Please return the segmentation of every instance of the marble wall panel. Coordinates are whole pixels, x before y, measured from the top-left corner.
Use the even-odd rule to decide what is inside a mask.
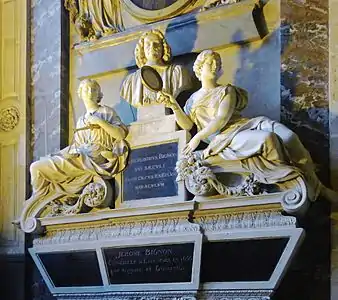
[[[30,59],[31,75],[30,89],[31,97],[31,134],[32,138],[31,145],[32,160],[36,160],[40,157],[50,153],[53,153],[67,145],[68,141],[68,98],[69,74],[69,39],[68,16],[63,7],[63,0],[30,0],[30,15],[31,55]],[[39,273],[33,264],[29,267],[29,261],[27,263],[29,283],[26,297],[30,299],[48,300],[55,299],[50,294]]]
[[[281,94],[282,116],[283,121],[300,135],[300,137],[310,151],[319,169],[322,180],[328,183],[328,143],[329,121],[328,109],[329,105],[328,98],[328,5],[327,0],[319,0],[301,1],[283,0],[281,3],[281,14],[282,22],[281,27],[282,47],[281,60],[282,58],[281,71]],[[327,155],[322,155],[324,150]]]
[[[283,123],[296,132],[313,157],[320,177],[325,184],[329,184],[329,103],[328,98],[329,90],[328,15],[328,0],[281,0],[281,7],[281,106],[281,115]],[[307,300],[324,299],[330,299],[330,204],[324,199],[319,199],[311,207],[305,218],[300,221],[300,226],[306,230],[306,239],[296,259],[291,266],[277,294],[275,299],[285,299],[294,298]]]
[[[330,60],[330,160],[331,182],[334,189],[338,190],[337,181],[338,183],[338,20],[337,16],[338,12],[338,0],[329,0],[329,24],[330,36],[329,40]],[[332,222],[331,237],[332,248],[331,257],[331,300],[338,299],[338,222],[336,217]],[[338,216],[337,207],[333,207],[333,215]]]
[[[31,93],[33,109],[32,110],[32,128],[34,141],[33,144],[33,154],[34,160],[49,153],[54,152],[61,148],[65,145],[67,130],[65,126],[67,118],[68,72],[67,60],[69,55],[67,46],[68,42],[67,38],[68,32],[67,22],[68,18],[63,7],[63,1],[43,0],[32,0],[31,5]]]

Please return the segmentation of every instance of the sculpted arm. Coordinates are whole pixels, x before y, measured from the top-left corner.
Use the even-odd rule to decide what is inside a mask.
[[[109,135],[117,140],[124,140],[127,135],[127,131],[123,128],[120,126],[111,124],[108,122],[96,116],[92,116],[89,118],[89,122],[92,124],[100,126],[102,129],[106,131]]]
[[[181,107],[177,104],[178,105],[173,108],[172,108],[174,113],[177,124],[183,129],[188,131],[192,129],[193,123],[189,117],[184,112]]]
[[[220,104],[219,107],[216,118],[209,123],[205,128],[197,133],[197,137],[198,136],[200,140],[202,140],[217,132],[219,130],[223,128],[228,122],[233,114],[236,103],[236,95],[234,90],[230,85],[228,88],[228,93],[224,98]]]
[[[158,95],[158,102],[166,104],[165,105],[165,106],[170,108],[173,110],[177,124],[183,129],[188,131],[192,129],[193,123],[189,117],[185,113],[179,105],[173,96],[164,92],[159,92]]]
[[[229,85],[227,94],[221,102],[219,106],[216,118],[210,122],[207,126],[196,134],[190,141],[183,150],[183,154],[188,155],[196,149],[202,140],[206,138],[220,130],[227,124],[233,114],[236,103],[236,94],[233,88]]]

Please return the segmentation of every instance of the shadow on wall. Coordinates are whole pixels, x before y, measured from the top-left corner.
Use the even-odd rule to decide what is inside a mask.
[[[190,65],[191,59],[187,58],[185,55],[181,58],[176,59],[176,56],[180,56],[186,53],[190,57],[191,52],[194,48],[195,42],[197,38],[198,28],[197,20],[193,17],[192,19],[190,16],[189,24],[183,27],[176,21],[173,19],[166,29],[165,37],[172,50],[173,56],[175,56],[175,62],[186,65],[188,64],[187,68],[190,70],[193,68]],[[113,107],[126,125],[137,120],[137,109],[132,106],[123,99],[121,97],[118,104]],[[135,60],[133,57],[129,64],[135,66],[127,69],[128,72],[125,78],[130,74],[134,73],[138,69],[135,65]],[[121,89],[124,80],[123,79],[120,89]],[[184,94],[182,98],[187,98]]]
[[[243,115],[251,117],[263,115],[279,121],[280,115],[280,47],[279,30],[276,30],[264,38],[263,40],[252,43],[234,43],[239,46],[238,61],[238,67],[234,74],[233,83],[237,86],[241,87],[247,90],[249,94],[249,100],[248,107],[243,111]],[[233,40],[243,40],[243,35],[242,31],[238,31],[233,35]],[[258,47],[255,46],[257,42]]]

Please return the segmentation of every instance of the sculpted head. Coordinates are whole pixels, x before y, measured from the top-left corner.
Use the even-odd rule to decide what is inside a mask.
[[[137,66],[140,68],[150,62],[159,64],[164,63],[168,63],[171,59],[171,49],[164,36],[161,31],[156,29],[145,33],[141,36],[135,49],[135,58]]]
[[[80,82],[80,84],[78,88],[78,95],[85,103],[92,102],[100,103],[100,102],[103,97],[103,93],[101,92],[101,88],[97,81],[92,79],[85,79]]]
[[[212,78],[210,79],[217,78],[220,74],[220,72],[222,68],[222,64],[220,55],[218,53],[211,50],[203,50],[197,57],[194,64],[193,69],[196,76],[200,81],[203,78]]]

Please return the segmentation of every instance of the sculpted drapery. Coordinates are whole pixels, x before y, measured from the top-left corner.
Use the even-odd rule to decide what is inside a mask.
[[[189,155],[197,148],[201,141],[206,141],[209,145],[203,152],[202,158],[211,164],[217,156],[225,160],[239,160],[244,168],[253,173],[260,182],[269,184],[288,181],[302,175],[310,182],[316,198],[320,190],[321,185],[314,171],[314,165],[308,152],[301,143],[297,135],[283,125],[266,117],[258,117],[250,119],[244,118],[239,113],[247,106],[247,92],[231,85],[222,86],[217,84],[218,75],[221,69],[221,59],[218,53],[206,50],[199,54],[194,64],[194,72],[201,82],[203,86],[190,97],[182,111],[174,97],[167,93],[162,93],[159,97],[161,102],[173,110],[177,122],[182,129],[190,130],[195,123],[199,131],[190,141],[183,151],[184,155]]]
[[[129,75],[125,80],[120,92],[122,98],[135,107],[137,107],[149,105],[156,104],[157,95],[156,92],[153,92],[146,88],[142,83],[141,77],[140,70],[137,71]],[[183,91],[189,88],[190,84],[190,80],[187,73],[183,67],[178,65],[167,65],[169,66],[154,67],[160,75],[163,81],[163,89],[167,91],[176,97]]]
[[[123,31],[124,27],[121,12],[120,1],[112,0],[65,0],[65,7],[70,13],[72,21],[75,25],[80,34],[81,39],[95,39],[118,32]]]
[[[235,91],[237,99],[236,107],[234,112],[227,124],[206,138],[205,140],[209,145],[203,152],[204,158],[218,155],[225,160],[240,160],[243,166],[254,173],[260,182],[271,184],[277,182],[290,180],[299,176],[299,171],[294,166],[290,165],[290,160],[288,154],[277,133],[283,134],[284,126],[265,117],[260,117],[249,119],[241,117],[239,113],[240,109],[245,107],[246,99],[242,92],[235,87],[230,86],[220,86],[205,93],[200,97],[193,95],[188,101],[184,109],[186,113],[197,126],[198,131],[202,131],[213,120],[217,117],[217,112],[228,93],[228,88],[230,87]]]
[[[90,183],[94,182],[96,178],[110,179],[120,172],[126,167],[129,150],[128,146],[124,139],[127,135],[128,131],[126,127],[112,108],[99,104],[96,100],[101,98],[101,94],[100,87],[96,81],[92,80],[84,80],[80,85],[79,92],[86,107],[87,111],[84,115],[79,118],[76,127],[73,144],[57,153],[44,157],[37,161],[31,164],[30,170],[31,174],[31,182],[33,190],[32,197],[25,202],[25,207],[41,202],[48,203],[55,200],[66,200],[74,198],[78,198],[82,190]]]
[[[163,34],[158,30],[153,30],[148,32],[147,32],[141,36],[135,49],[135,58],[137,66],[140,68],[146,65],[153,67],[158,72],[162,79],[163,83],[163,90],[177,97],[181,92],[190,88],[191,84],[190,76],[184,67],[170,63],[171,57],[171,50]],[[157,104],[157,94],[143,86],[141,78],[141,72],[140,69],[126,77],[121,88],[120,94],[122,98],[135,107]]]

